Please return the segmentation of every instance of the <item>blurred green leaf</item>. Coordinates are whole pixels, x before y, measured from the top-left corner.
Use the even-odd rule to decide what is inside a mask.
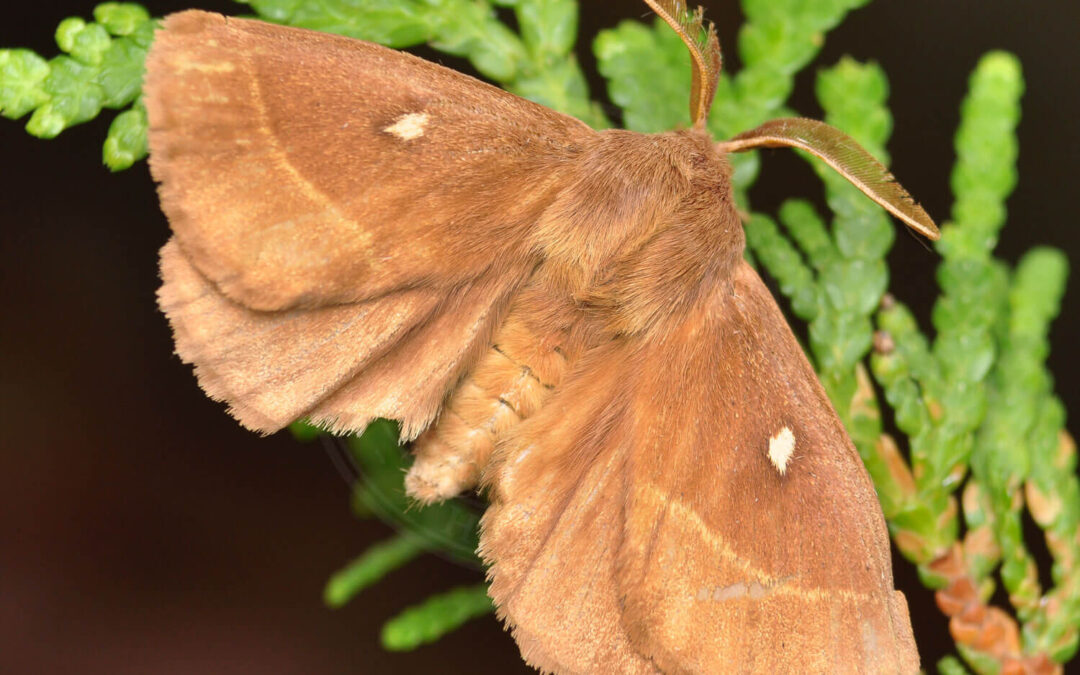
[[[0,113],[11,120],[19,118],[46,102],[50,98],[42,86],[49,73],[49,65],[45,60],[30,50],[22,49],[0,49]]]
[[[650,27],[635,21],[622,21],[616,28],[601,31],[592,45],[600,73],[606,78],[610,99],[623,110],[624,128],[641,132],[659,132],[690,125],[689,96],[691,82],[689,54],[678,36],[663,21],[656,19]]]
[[[98,5],[94,8],[93,13],[96,22],[106,28],[109,33],[115,36],[125,36],[132,35],[151,19],[146,9],[137,4],[131,3],[107,2]]]
[[[94,118],[105,108],[123,108],[133,103],[140,94],[145,56],[152,37],[154,24],[143,7],[127,3],[106,3],[95,7],[94,14],[102,23],[88,23],[77,16],[60,21],[55,34],[57,44],[68,56],[60,55],[48,61],[31,51],[22,49],[0,50],[0,112],[13,119],[33,112],[26,126],[28,133],[41,138],[53,138],[67,128]],[[145,110],[138,104],[114,118],[103,148],[103,161],[114,171],[128,167],[146,155],[146,134]]]
[[[144,106],[140,103],[130,109],[118,114],[111,124],[103,148],[103,161],[113,172],[129,168],[147,155],[147,133],[148,123]]]
[[[31,117],[26,129],[33,135],[43,138],[53,138],[66,128],[90,120],[100,112],[105,99],[104,89],[97,81],[98,68],[68,57],[54,58],[50,63],[50,74],[44,79],[43,88],[49,100],[38,108]]]
[[[385,648],[396,651],[406,651],[436,640],[470,620],[492,613],[494,609],[487,595],[486,583],[474,586],[457,588],[431,597],[421,604],[407,609],[386,623],[382,632],[382,643]]]
[[[479,567],[480,563],[477,556],[479,513],[459,501],[453,500],[428,506],[419,506],[406,496],[403,481],[409,460],[399,448],[396,425],[381,419],[373,423],[361,435],[348,438],[349,449],[361,475],[361,497],[365,506],[384,520],[412,533],[430,548],[445,551],[461,561]]]
[[[324,601],[328,606],[336,608],[343,606],[362,590],[375,584],[388,574],[414,559],[426,550],[419,539],[406,532],[385,541],[370,546],[363,554],[341,570],[331,576],[324,589]]]
[[[543,63],[548,64],[570,53],[573,48],[577,33],[578,15],[577,1],[572,0],[522,0],[516,4],[516,14],[522,37],[526,46],[534,56]]]

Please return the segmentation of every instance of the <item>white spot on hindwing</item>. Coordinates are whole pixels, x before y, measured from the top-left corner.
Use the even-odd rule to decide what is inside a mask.
[[[795,436],[789,427],[785,426],[774,436],[769,439],[768,457],[782,477],[786,471],[787,465],[794,451],[796,442]]]
[[[384,132],[389,133],[396,136],[403,141],[409,141],[423,136],[429,119],[428,113],[407,113],[397,118],[393,124],[383,129]]]

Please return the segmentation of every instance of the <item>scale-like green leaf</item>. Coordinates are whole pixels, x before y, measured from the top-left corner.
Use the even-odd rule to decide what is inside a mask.
[[[48,63],[34,52],[26,49],[0,49],[0,114],[10,119],[20,118],[47,101],[49,96],[44,89],[43,84],[50,71]]]

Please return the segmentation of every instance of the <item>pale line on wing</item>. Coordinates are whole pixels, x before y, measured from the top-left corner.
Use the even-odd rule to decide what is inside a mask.
[[[352,219],[345,216],[327,195],[318,189],[291,164],[287,154],[281,146],[269,123],[266,104],[261,91],[257,70],[249,60],[245,65],[244,72],[248,76],[251,96],[260,120],[259,129],[265,136],[273,152],[271,153],[275,166],[291,178],[303,195],[322,208],[336,222],[357,224]],[[361,227],[352,227],[350,233],[351,243],[359,239],[360,244],[369,249],[372,238],[371,232]]]
[[[884,602],[880,594],[841,589],[802,588],[791,583],[798,576],[788,575],[777,577],[766,572],[735,552],[722,535],[710,528],[693,509],[672,495],[663,491],[653,483],[637,486],[648,503],[650,509],[658,513],[664,505],[670,510],[665,520],[672,523],[682,523],[684,528],[695,532],[724,561],[744,571],[749,578],[736,583],[756,583],[769,590],[768,595],[787,595],[814,602],[839,599],[849,603]],[[733,584],[704,587],[710,595]],[[693,594],[697,595],[702,589],[694,589]]]

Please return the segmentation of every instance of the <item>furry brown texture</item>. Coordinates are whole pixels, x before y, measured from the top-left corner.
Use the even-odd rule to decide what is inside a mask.
[[[804,355],[758,276],[742,260],[743,232],[730,195],[730,166],[700,128],[649,136],[618,130],[602,132],[441,67],[374,45],[306,31],[187,11],[166,19],[147,60],[146,100],[150,121],[151,167],[175,235],[162,251],[161,305],[173,326],[180,357],[194,364],[201,385],[250,428],[268,432],[305,416],[340,431],[361,429],[375,416],[401,420],[406,439],[420,435],[407,489],[424,502],[483,485],[493,503],[483,521],[480,552],[490,564],[491,595],[529,663],[552,672],[913,672],[919,666],[903,597],[892,588],[888,538],[871,483]]]

